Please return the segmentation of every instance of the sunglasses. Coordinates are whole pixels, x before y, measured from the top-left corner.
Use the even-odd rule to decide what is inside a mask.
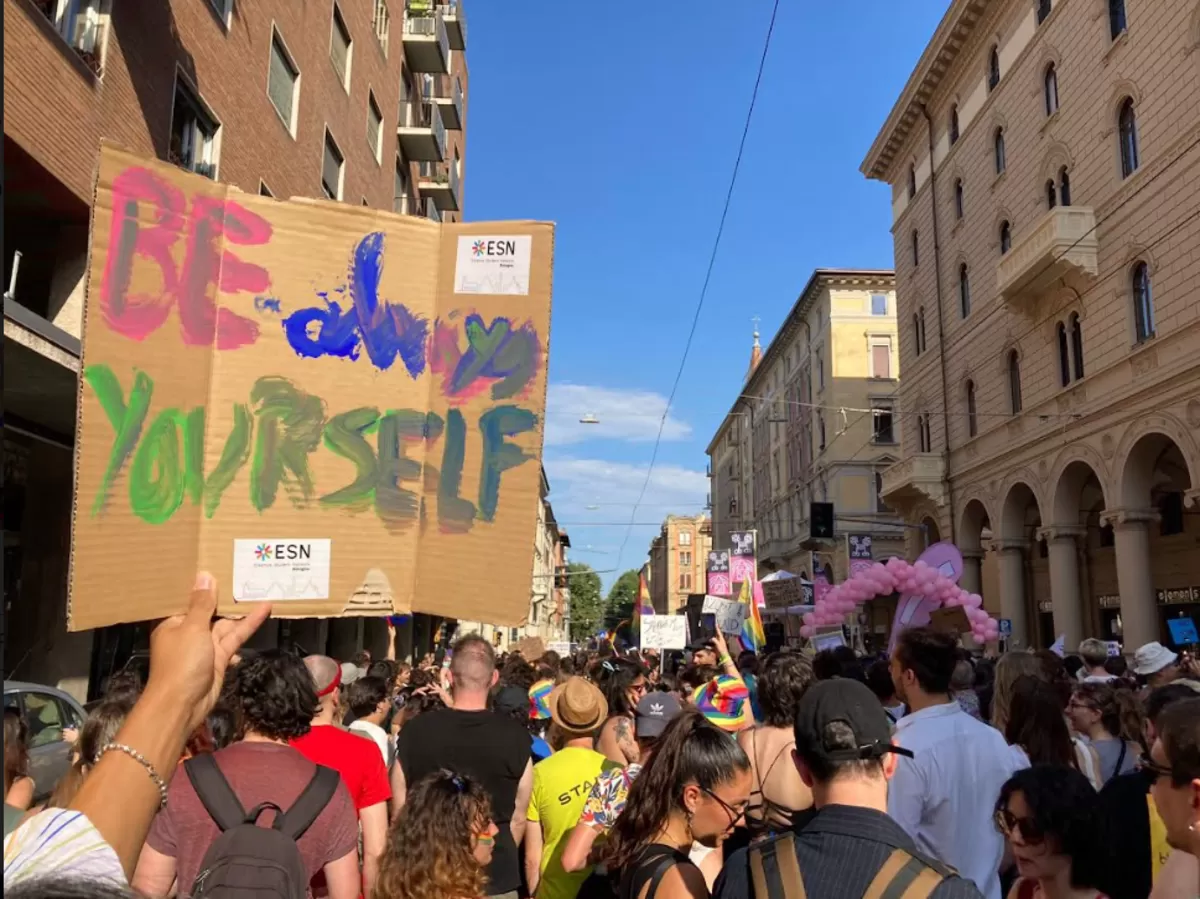
[[[1138,764],[1139,769],[1147,773],[1152,778],[1152,782],[1156,783],[1159,778],[1166,777],[1170,778],[1174,776],[1171,767],[1160,765],[1147,756],[1142,755],[1139,759]]]
[[[1006,809],[998,809],[994,815],[994,822],[998,831],[1008,839],[1015,833],[1019,833],[1023,842],[1027,845],[1038,845],[1044,842],[1046,835],[1034,820],[1028,817],[1018,818]]]
[[[730,818],[729,825],[731,827],[744,816],[749,804],[749,800],[743,801],[736,806],[730,805],[713,792],[700,786],[700,791],[718,803],[725,811]]]

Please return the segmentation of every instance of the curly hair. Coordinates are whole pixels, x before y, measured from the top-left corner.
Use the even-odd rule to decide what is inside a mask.
[[[482,785],[472,778],[443,769],[425,776],[409,791],[404,806],[389,832],[386,850],[381,858],[377,880],[370,899],[442,899],[446,897],[480,897],[485,895],[486,885],[485,869],[474,857],[475,840],[491,821],[490,799]]]
[[[1142,711],[1135,694],[1129,689],[1108,684],[1091,682],[1077,685],[1074,690],[1074,695],[1080,703],[1099,712],[1101,716],[1101,723],[1105,730],[1115,738],[1130,741],[1140,741],[1142,736]]]
[[[1085,776],[1075,769],[1061,766],[1036,766],[1018,771],[1002,787],[995,807],[998,812],[1006,810],[1011,796],[1017,793],[1022,794],[1036,828],[1047,837],[1053,851],[1071,859],[1071,885],[1077,889],[1094,888],[1103,876],[1104,862],[1103,851],[1104,837],[1099,795]]]
[[[637,681],[645,678],[645,670],[639,662],[617,658],[603,661],[596,667],[594,680],[606,699],[610,717],[624,716],[633,717],[635,709],[628,700],[629,688]]]
[[[89,771],[98,761],[101,749],[108,743],[113,741],[133,706],[133,700],[124,699],[106,699],[89,714],[80,731],[74,750],[74,758],[71,766],[57,785],[48,803],[48,807],[64,809],[69,807]]]
[[[803,656],[793,653],[775,653],[768,656],[762,665],[758,680],[758,698],[763,717],[763,722],[766,726],[790,729],[794,723],[796,709],[803,694],[816,679],[812,664]]]
[[[278,649],[270,649],[243,660],[236,668],[233,680],[232,691],[243,733],[252,732],[275,740],[288,740],[306,735],[320,706],[312,676],[298,655]]]

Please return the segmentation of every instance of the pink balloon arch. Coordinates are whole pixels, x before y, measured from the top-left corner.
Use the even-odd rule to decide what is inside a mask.
[[[957,581],[962,572],[961,555],[953,545],[945,542],[930,546],[914,564],[895,557],[884,563],[878,562],[836,587],[815,603],[813,611],[803,616],[802,637],[812,637],[820,627],[842,624],[846,615],[867,600],[900,592],[900,598],[892,631],[893,640],[906,627],[928,624],[930,612],[940,607],[962,607],[971,626],[972,637],[979,643],[994,641],[999,638],[999,623],[982,608],[982,597],[958,587]]]

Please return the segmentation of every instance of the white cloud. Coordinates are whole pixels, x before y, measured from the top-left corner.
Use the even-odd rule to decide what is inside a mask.
[[[550,384],[548,390],[546,413],[545,442],[547,446],[560,446],[580,443],[595,438],[635,442],[654,442],[667,401],[663,395],[652,391],[610,388],[572,384]],[[692,433],[691,425],[668,414],[662,433],[663,441],[686,440]],[[598,420],[598,424],[581,424],[579,418],[593,414]]]

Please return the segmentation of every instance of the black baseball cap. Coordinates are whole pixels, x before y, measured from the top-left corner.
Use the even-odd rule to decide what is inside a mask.
[[[913,752],[891,743],[891,723],[880,702],[867,686],[856,680],[838,677],[814,684],[806,691],[798,704],[794,727],[796,750],[801,757],[818,758],[830,763],[878,759],[888,752],[912,758]],[[856,746],[843,748],[827,748],[822,737],[828,724],[840,722],[848,726],[854,734]]]
[[[659,691],[646,693],[637,705],[635,719],[635,735],[640,738],[657,738],[663,733],[671,720],[682,712],[681,705],[674,695]]]
[[[693,641],[686,649],[693,653],[705,650],[716,652],[716,643],[714,638],[706,638]]]

